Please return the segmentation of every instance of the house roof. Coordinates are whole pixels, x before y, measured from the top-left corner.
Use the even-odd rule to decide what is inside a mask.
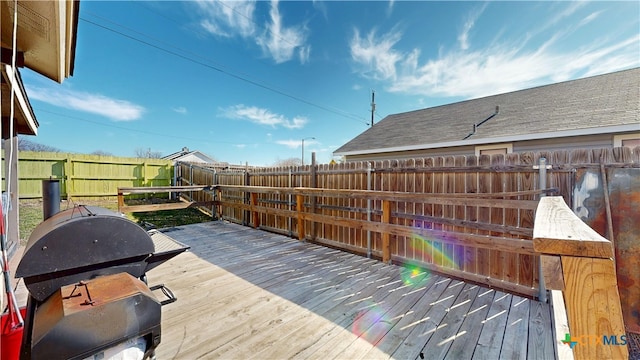
[[[202,160],[202,162],[213,163],[217,161],[213,158],[197,150],[191,151],[187,148],[185,146],[182,150],[163,157],[161,158],[167,160],[178,161],[183,160],[186,158],[196,158]]]
[[[633,131],[640,131],[640,67],[617,72],[475,99],[388,116],[335,151],[334,155],[353,155],[382,152],[427,149],[558,137]]]

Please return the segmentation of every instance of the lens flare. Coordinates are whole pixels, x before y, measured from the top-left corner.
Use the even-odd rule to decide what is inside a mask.
[[[415,234],[411,236],[410,247],[414,255],[414,259],[430,264],[432,264],[439,268],[460,269],[455,260],[444,251],[445,246],[441,241],[426,239],[419,235]]]
[[[401,278],[405,286],[418,287],[424,283],[428,280],[430,276],[430,272],[426,269],[413,262],[403,264],[404,269],[401,273]]]
[[[391,322],[386,318],[387,310],[382,306],[371,301],[367,301],[359,310],[354,319],[352,327],[352,333],[374,345],[378,343],[391,328],[392,326]]]

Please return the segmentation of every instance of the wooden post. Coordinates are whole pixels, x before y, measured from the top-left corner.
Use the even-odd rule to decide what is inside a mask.
[[[142,178],[143,176],[142,182],[142,186],[152,186],[152,184],[147,184],[148,180],[148,165],[147,161],[144,161],[143,164],[142,173],[143,171]]]
[[[310,172],[310,188],[317,188],[317,174],[316,153],[312,151],[312,156]],[[316,213],[317,201],[317,196],[311,196],[311,208],[310,213]],[[316,239],[317,231],[317,226],[316,222],[311,222],[311,239],[314,240]]]
[[[222,189],[218,187],[216,189],[216,200],[218,201],[218,205],[216,207],[216,216],[218,219],[222,219],[223,215],[222,202]]]
[[[298,225],[298,236],[299,240],[303,241],[305,238],[305,233],[304,218],[303,214],[304,210],[304,195],[300,194],[296,194],[296,206]]]
[[[576,342],[572,350],[577,360],[586,359],[628,359],[628,350],[624,340],[625,331],[615,269],[612,243],[585,224],[571,211],[560,196],[541,198],[536,213],[533,238],[535,252],[549,255],[559,255],[564,285],[564,294],[570,333],[566,334],[554,334],[557,339],[561,338]],[[562,346],[570,346],[564,342]]]
[[[382,234],[382,261],[385,263],[389,263],[391,259],[390,242],[390,235],[387,231]],[[391,219],[391,202],[388,200],[382,200],[382,217],[381,221],[385,224],[389,224]]]
[[[65,186],[66,198],[67,200],[71,199],[72,195],[73,183],[73,163],[71,158],[71,154],[67,154],[67,158],[66,159],[64,168],[65,176]]]
[[[123,209],[125,204],[124,203],[124,195],[122,191],[120,189],[118,192],[118,212],[122,213],[122,209]]]
[[[253,224],[254,228],[258,228],[260,225],[260,220],[259,213],[255,207],[257,206],[258,194],[258,193],[254,192],[250,193],[252,217],[253,221]]]

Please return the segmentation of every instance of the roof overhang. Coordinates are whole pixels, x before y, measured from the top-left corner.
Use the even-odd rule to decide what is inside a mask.
[[[17,5],[14,1],[1,0],[0,5],[1,44],[3,49],[3,63],[11,63],[4,57],[13,51],[13,30],[15,11],[17,6],[17,31],[16,50],[18,63],[32,70],[60,83],[66,78],[73,75],[79,8],[79,1],[75,0],[45,1],[17,1]]]
[[[13,100],[13,117],[16,121],[14,123],[14,134],[37,135],[38,123],[36,119],[24,88],[19,72],[14,72],[10,65],[2,64],[2,69],[0,78],[2,115],[2,139],[8,139],[10,136],[9,126],[11,117],[11,97],[12,99],[11,89],[14,89]]]
[[[36,135],[38,124],[23,85],[18,68],[26,67],[48,78],[60,83],[66,78],[73,75],[79,10],[79,0],[36,1],[22,0],[0,0],[1,56],[1,95],[2,139],[10,138],[9,127],[11,116],[15,119],[14,126],[15,134]],[[14,19],[17,15],[17,28],[14,49]],[[13,101],[13,115],[10,109]],[[15,69],[11,66],[15,63]]]
[[[349,156],[373,154],[408,151],[436,149],[443,148],[463,146],[504,143],[520,141],[535,140],[568,137],[614,133],[630,132],[639,130],[638,124],[623,125],[577,129],[573,130],[506,136],[502,137],[485,138],[481,138],[439,143],[410,145],[405,146],[359,150],[350,151],[334,152],[333,156]]]

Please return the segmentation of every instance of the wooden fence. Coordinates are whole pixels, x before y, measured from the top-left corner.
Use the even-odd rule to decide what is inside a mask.
[[[62,198],[116,196],[118,187],[167,186],[172,184],[173,174],[173,161],[158,159],[128,158],[65,153],[21,151],[18,158],[19,198],[42,198],[42,180],[55,179],[60,180],[60,190]]]
[[[608,169],[619,167],[639,167],[640,149],[616,148],[497,155],[440,157],[391,161],[359,162],[274,168],[248,169],[244,171],[223,171],[198,167],[192,164],[176,164],[176,185],[223,185],[224,193],[220,194],[227,206],[223,206],[221,215],[224,219],[248,225],[256,222],[246,206],[252,205],[275,210],[294,211],[299,204],[294,193],[281,191],[254,194],[243,187],[299,188],[345,190],[354,194],[362,190],[411,194],[388,201],[376,197],[304,195],[303,211],[337,219],[341,218],[364,222],[387,223],[414,229],[410,232],[396,231],[390,234],[391,259],[435,267],[451,261],[450,267],[461,276],[530,296],[537,294],[539,287],[539,257],[524,251],[509,251],[499,246],[472,246],[465,243],[463,234],[478,237],[499,237],[531,242],[533,228],[534,210],[527,202],[538,200],[541,186],[563,197],[567,204],[573,204],[576,169],[592,168],[599,171],[601,164]],[[338,221],[309,221],[303,232],[303,238],[356,252],[381,255],[384,233]],[[295,216],[260,213],[258,220],[260,228],[299,237],[300,230]],[[200,192],[185,195],[195,201],[217,200],[211,194]],[[438,195],[438,201],[424,201],[420,194]],[[495,197],[499,200],[510,200],[497,206],[486,199]],[[428,253],[441,254],[439,258],[429,258]],[[540,161],[544,157],[547,165],[540,168]],[[504,193],[517,195],[507,198]]]

